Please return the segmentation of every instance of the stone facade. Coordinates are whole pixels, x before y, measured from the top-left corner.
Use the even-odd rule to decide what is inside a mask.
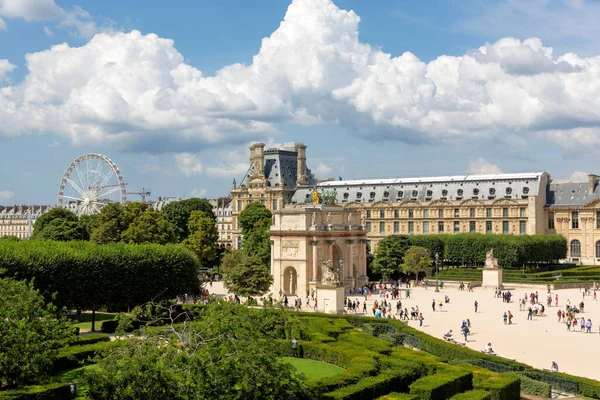
[[[231,247],[233,230],[232,227],[232,202],[230,197],[224,197],[215,200],[213,206],[213,212],[218,220],[216,222],[217,226],[218,236],[217,245],[222,248]]]
[[[329,262],[333,270],[337,272],[340,283],[347,291],[351,288],[357,288],[367,283],[366,266],[366,233],[362,227],[358,212],[338,206],[311,205],[301,206],[290,205],[284,209],[274,211],[274,222],[271,228],[271,267],[274,280],[272,290],[274,294],[282,293],[304,297],[323,282],[325,263]]]
[[[234,248],[239,249],[241,245],[241,235],[236,216],[251,202],[261,202],[272,212],[283,209],[291,200],[297,185],[314,185],[314,177],[306,165],[306,146],[301,143],[293,143],[287,144],[282,148],[269,148],[265,150],[265,143],[255,143],[250,148],[250,168],[239,184],[234,179],[231,192],[232,202],[232,243]]]
[[[0,206],[0,236],[14,236],[20,239],[28,239],[33,232],[33,226],[38,217],[49,211],[52,207],[47,205],[35,205],[29,206],[21,205],[19,206],[7,206],[9,207]]]

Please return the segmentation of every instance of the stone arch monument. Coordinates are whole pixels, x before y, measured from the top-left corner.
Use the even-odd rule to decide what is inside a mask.
[[[360,216],[358,211],[334,205],[312,204],[314,205],[290,205],[283,209],[273,213],[274,219],[270,232],[271,246],[271,270],[273,277],[272,293],[277,294],[281,291],[289,295],[297,295],[304,298],[313,291],[322,293],[332,288],[341,293],[341,299],[352,288],[358,288],[367,283],[366,264],[366,254],[367,234],[360,222]],[[296,293],[290,293],[291,277],[289,268],[293,268],[296,273]],[[327,309],[319,300],[319,310],[334,312],[333,302],[331,298]]]

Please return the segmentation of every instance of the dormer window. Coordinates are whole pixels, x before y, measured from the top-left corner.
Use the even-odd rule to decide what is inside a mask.
[[[427,190],[426,194],[426,198],[427,197],[431,198],[433,194],[432,190]]]
[[[388,198],[389,196],[389,191],[385,191],[383,195],[384,198]]]
[[[413,190],[412,193],[412,197],[415,198],[418,196],[418,192],[417,190]]]
[[[447,197],[448,194],[448,190],[444,189],[443,191],[442,189],[442,195],[443,197]]]
[[[464,192],[463,193],[463,189],[458,189],[457,191],[457,195],[458,197],[462,197]]]
[[[346,199],[349,197],[349,192],[348,194],[347,192],[343,194],[343,198]]]
[[[377,193],[374,192],[370,192],[370,198],[373,199],[375,198],[375,194]]]
[[[361,192],[357,192],[356,194],[356,198],[359,199],[363,198],[362,197],[362,193]]]
[[[401,199],[402,197],[403,199],[404,192],[400,190],[400,191],[397,192],[397,198]]]
[[[474,188],[473,191],[473,196],[478,196],[479,194],[479,190],[478,188]]]
[[[489,195],[491,196],[495,196],[496,191],[495,188],[489,188]]]
[[[512,194],[512,189],[511,187],[507,187],[505,190],[505,193],[508,195]]]
[[[527,187],[523,187],[523,194],[526,195],[529,193],[529,188]]]

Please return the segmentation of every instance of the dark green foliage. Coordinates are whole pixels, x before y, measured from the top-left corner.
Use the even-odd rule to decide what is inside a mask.
[[[473,373],[470,371],[466,371],[456,367],[453,368],[449,367],[445,371],[424,377],[419,379],[410,385],[410,393],[417,395],[418,400],[443,400],[456,394],[473,389]]]
[[[519,378],[521,383],[520,386],[521,392],[537,396],[548,399],[551,398],[552,389],[550,384],[542,381],[532,379],[521,373],[509,372],[504,374],[507,375]]]
[[[183,246],[194,252],[197,256],[202,267],[208,268],[214,266],[217,256],[217,247],[216,243],[218,239],[218,231],[213,219],[203,211],[192,211],[188,224],[188,229],[190,233],[189,237],[182,242]]]
[[[147,209],[135,217],[126,230],[122,232],[121,237],[122,242],[130,244],[166,244],[176,242],[176,237],[173,228],[163,211],[156,211],[151,209]]]
[[[70,387],[69,383],[53,383],[42,386],[27,386],[17,389],[4,391],[0,391],[0,400],[67,400],[71,399]]]
[[[390,235],[380,241],[374,254],[374,258],[372,266],[373,272],[383,275],[387,277],[401,271],[401,267],[403,263],[403,258],[406,251],[410,246],[410,241],[407,235]]]
[[[92,344],[102,342],[108,342],[110,341],[110,337],[105,335],[97,334],[93,334],[91,335],[79,336],[76,341],[71,345],[74,346],[85,345]]]
[[[491,400],[512,400],[520,398],[520,379],[517,377],[504,374],[495,374],[485,370],[476,370],[477,372],[474,376],[473,385],[475,389],[489,391]]]
[[[1,236],[0,239],[0,241],[20,241],[20,239],[18,237],[14,236]]]
[[[178,201],[167,204],[163,209],[166,214],[168,219],[174,227],[174,231],[178,242],[181,242],[189,236],[189,219],[193,211],[202,211],[216,223],[216,217],[212,211],[212,206],[206,200],[197,198],[192,198],[184,200]]]
[[[427,235],[408,235],[406,236],[410,242],[410,246],[418,246],[426,248],[433,259],[435,257],[436,252],[439,257],[440,262],[444,259],[445,237],[449,235],[425,234]]]
[[[238,219],[243,235],[242,249],[224,255],[222,261],[222,270],[225,275],[225,285],[228,290],[242,296],[257,296],[266,293],[272,284],[273,278],[271,274],[270,261],[271,256],[270,241],[271,212],[261,203],[255,202],[247,206],[240,214]]]
[[[76,214],[64,208],[57,207],[52,209],[46,213],[40,216],[36,221],[33,228],[34,228],[32,236],[35,239],[44,229],[48,224],[54,220],[59,219],[74,222],[78,222],[78,218]]]
[[[37,219],[31,239],[46,240],[68,241],[77,240],[89,240],[89,234],[84,225],[80,223],[79,218],[72,212],[63,208],[54,208]]]
[[[72,331],[67,321],[58,321],[53,318],[58,309],[50,304],[46,304],[39,291],[34,289],[32,284],[5,278],[0,278],[0,386],[17,387],[24,384],[40,382],[46,378],[59,351],[65,344],[74,339]],[[25,242],[6,242],[20,244]]]
[[[430,275],[432,269],[433,261],[429,252],[429,250],[424,247],[418,246],[412,246],[405,252],[404,261],[402,268],[403,272],[407,274],[415,274],[415,279],[417,280],[421,278],[420,273],[423,272],[426,276]]]
[[[23,241],[21,242],[0,242],[0,268],[6,269],[6,275],[28,280],[35,279],[35,286],[49,299],[56,292],[54,302],[60,307],[65,306],[70,309],[97,310],[103,306],[123,309],[144,303],[152,299],[171,298],[184,293],[197,294],[200,288],[198,276],[199,265],[194,254],[178,245],[138,245],[114,244],[99,246],[84,242]]]
[[[489,392],[484,390],[473,390],[466,392],[457,394],[451,397],[450,400],[491,400],[493,395]]]
[[[290,365],[279,360],[275,355],[270,337],[268,332],[255,328],[263,326],[268,327],[275,317],[274,310],[251,310],[245,307],[227,303],[221,303],[203,309],[202,318],[182,326],[174,326],[158,331],[148,331],[146,339],[142,341],[125,341],[107,354],[105,359],[99,362],[97,369],[84,375],[89,387],[87,396],[91,399],[115,400],[152,399],[195,399],[199,398],[214,399],[307,399],[312,397],[311,391],[306,387]]]
[[[103,341],[94,343],[71,346],[60,351],[58,355],[53,361],[52,369],[53,373],[57,373],[63,371],[79,367],[83,364],[88,364],[94,361],[93,358],[105,350],[118,345],[118,342],[107,342]]]

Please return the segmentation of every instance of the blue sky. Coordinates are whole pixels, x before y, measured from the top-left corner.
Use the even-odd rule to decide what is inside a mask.
[[[239,0],[166,2],[66,0],[0,0],[0,157],[3,167],[0,176],[0,204],[54,204],[62,172],[76,156],[89,152],[106,154],[117,163],[131,192],[150,187],[153,196],[222,196],[228,193],[233,178],[241,179],[247,166],[247,146],[255,140],[274,145],[301,140],[308,145],[308,164],[320,177],[369,178],[404,177],[471,173],[548,171],[556,179],[600,171],[594,166],[600,146],[600,77],[598,3],[574,0],[554,1],[432,1],[428,2],[343,0]]]

